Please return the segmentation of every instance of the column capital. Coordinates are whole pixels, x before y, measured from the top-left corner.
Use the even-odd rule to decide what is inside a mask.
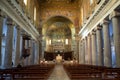
[[[94,29],[91,33],[91,35],[95,35],[96,33]]]
[[[102,26],[98,25],[96,29],[97,30],[101,30],[102,28]]]
[[[109,20],[110,20],[114,17],[119,17],[120,16],[120,12],[114,10],[109,16]]]
[[[85,38],[86,41],[87,37],[87,35]]]
[[[24,35],[25,33],[25,32],[22,28],[21,30],[21,35]]]
[[[1,18],[5,18],[6,16],[6,15],[0,8],[0,16]]]
[[[79,41],[82,42],[82,40]]]
[[[21,28],[17,25],[16,24],[16,29],[19,30],[21,30]]]
[[[105,19],[99,24],[101,25],[110,23],[109,22],[109,21]]]
[[[95,30],[98,31],[96,30],[101,30],[102,28],[102,26],[100,24],[96,26]]]
[[[85,39],[83,37],[82,41],[83,43]]]
[[[88,38],[91,38],[91,35],[93,34],[89,33],[88,36]]]
[[[15,24],[11,18],[7,18],[6,24],[11,26],[15,25]]]

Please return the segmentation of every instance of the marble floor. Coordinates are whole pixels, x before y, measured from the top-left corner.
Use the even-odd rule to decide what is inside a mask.
[[[61,64],[57,64],[54,69],[48,80],[70,80],[62,65]]]

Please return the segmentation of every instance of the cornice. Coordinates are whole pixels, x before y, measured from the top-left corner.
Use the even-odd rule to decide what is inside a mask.
[[[95,10],[93,14],[91,15],[93,16],[89,16],[91,17],[87,20],[86,24],[84,24],[82,29],[80,30],[79,35],[81,35],[83,39],[87,34],[89,34],[96,26],[97,28],[97,25],[105,19],[109,14],[113,12],[116,7],[119,6],[120,2],[120,0],[100,0],[102,1],[98,4],[100,5],[97,5]]]
[[[1,0],[0,3],[0,9],[3,11],[16,23],[24,30],[29,34],[31,35],[33,39],[38,40],[39,33],[35,28],[33,24],[31,22],[27,17],[27,15],[26,17],[22,9],[18,3],[14,0]]]

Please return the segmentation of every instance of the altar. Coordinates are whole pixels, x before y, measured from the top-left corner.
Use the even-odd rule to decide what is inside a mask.
[[[73,58],[73,51],[63,52],[58,52],[60,51],[56,52],[49,52],[45,51],[44,54],[44,56],[45,60],[50,61],[56,60],[56,61],[60,62],[64,59],[65,60],[72,60]]]
[[[62,61],[62,55],[61,57],[59,53],[56,57],[56,61],[57,63],[61,63]]]

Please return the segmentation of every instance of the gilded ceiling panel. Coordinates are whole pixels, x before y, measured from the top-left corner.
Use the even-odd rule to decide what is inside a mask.
[[[79,13],[79,0],[41,0],[39,1],[40,5],[40,18],[41,22],[43,22],[49,18],[55,16],[61,16],[69,18],[73,23],[74,24],[76,25],[74,26],[79,26],[79,17],[78,19]]]

